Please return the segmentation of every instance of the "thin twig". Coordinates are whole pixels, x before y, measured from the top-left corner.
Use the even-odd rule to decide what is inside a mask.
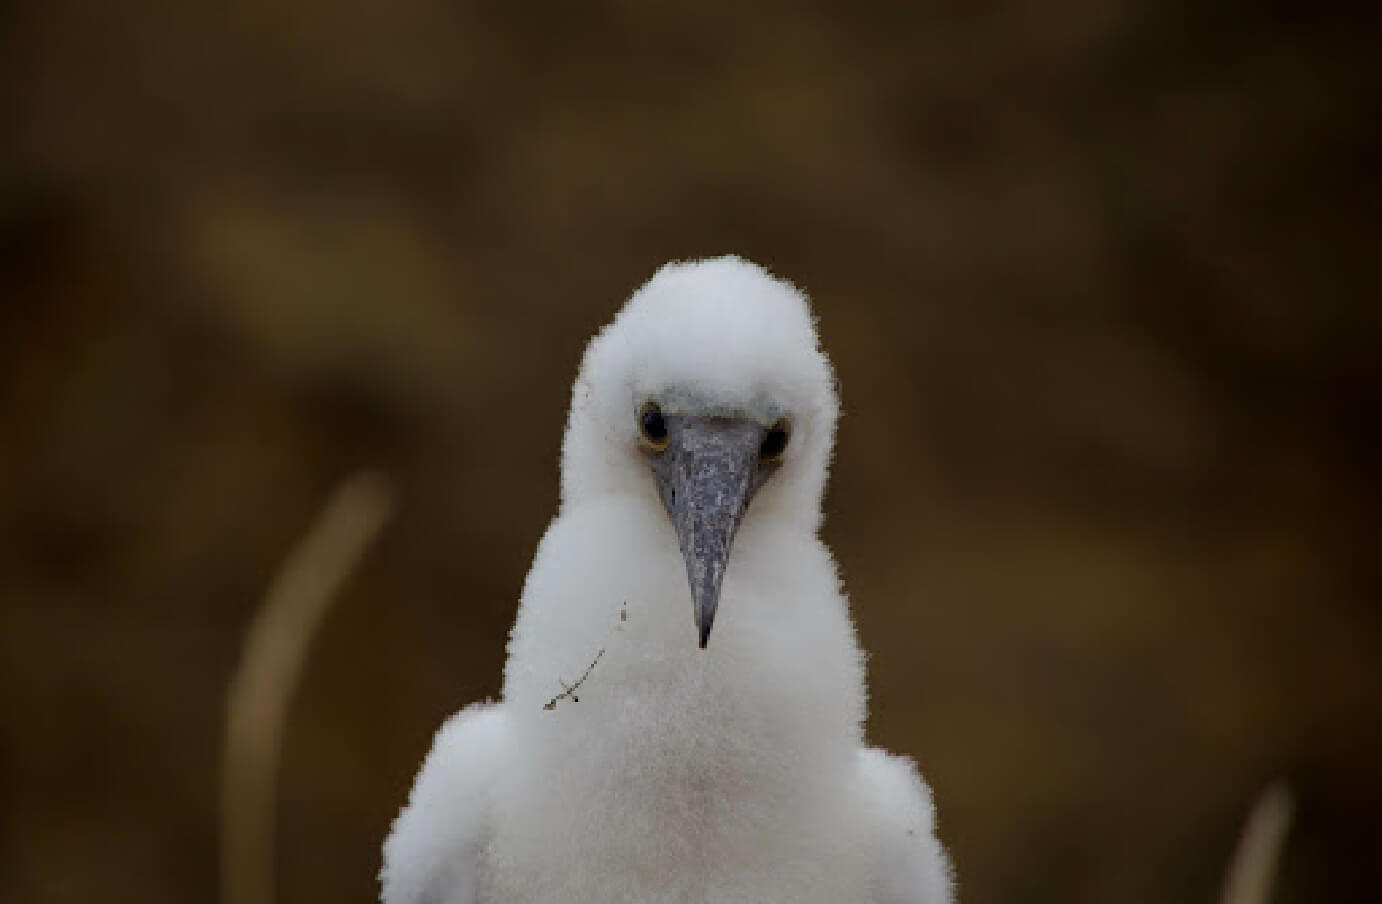
[[[558,702],[564,699],[569,699],[573,702],[579,702],[579,698],[575,692],[582,686],[604,654],[606,649],[601,648],[583,674],[571,685],[567,685],[562,679],[558,678],[558,682],[565,689],[556,695],[543,706],[544,710],[554,710]]]
[[[564,699],[569,699],[574,703],[579,703],[579,698],[575,692],[583,685],[605,652],[605,648],[601,647],[594,659],[579,678],[573,684],[569,685],[561,678],[557,679],[563,690],[552,698],[543,706],[544,710],[554,710],[558,702]],[[616,626],[616,631],[623,631],[622,623],[627,621],[627,600],[621,604],[619,617],[621,624]]]
[[[228,688],[221,794],[221,877],[223,904],[272,904],[274,897],[274,849],[275,791],[285,718],[313,637],[335,596],[389,517],[392,504],[392,490],[381,476],[363,473],[355,475],[338,488],[314,524],[279,568],[246,634],[241,660]]]
[[[1292,817],[1293,799],[1289,790],[1282,782],[1275,782],[1262,792],[1249,815],[1227,872],[1220,904],[1267,904],[1282,846]]]

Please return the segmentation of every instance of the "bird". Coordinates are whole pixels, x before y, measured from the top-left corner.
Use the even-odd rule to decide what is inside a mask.
[[[559,510],[537,547],[509,638],[501,699],[465,707],[444,723],[384,844],[380,891],[383,904],[583,903],[751,904],[948,904],[954,898],[951,862],[937,835],[932,795],[912,760],[867,745],[864,659],[833,557],[818,535],[839,410],[837,383],[804,292],[755,263],[731,256],[667,263],[633,293],[611,322],[589,342],[574,383],[562,447]]]

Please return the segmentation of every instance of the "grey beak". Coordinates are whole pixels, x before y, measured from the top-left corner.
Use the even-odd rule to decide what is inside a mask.
[[[698,629],[700,648],[706,648],[717,608],[724,574],[735,534],[751,497],[759,484],[758,452],[765,430],[755,422],[736,419],[668,416],[668,447],[653,464],[665,506],[675,527],[688,574],[695,623]]]

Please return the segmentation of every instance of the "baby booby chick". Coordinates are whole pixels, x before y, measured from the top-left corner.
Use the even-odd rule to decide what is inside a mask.
[[[628,902],[942,904],[951,900],[950,866],[934,832],[931,795],[911,761],[865,745],[866,692],[860,649],[831,555],[817,535],[838,410],[834,380],[803,293],[742,258],[724,258],[664,265],[589,345],[573,390],[562,455],[560,509],[537,549],[510,638],[502,702],[465,708],[444,724],[384,848],[384,904],[554,904]]]

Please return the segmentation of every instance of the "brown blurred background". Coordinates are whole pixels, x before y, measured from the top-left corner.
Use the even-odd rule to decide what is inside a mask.
[[[0,900],[182,902],[216,900],[216,773],[226,687],[247,623],[275,570],[339,481],[362,466],[384,469],[399,487],[396,514],[318,635],[288,726],[280,799],[280,895],[285,902],[373,901],[379,844],[442,717],[498,689],[506,633],[531,552],[555,506],[557,454],[569,386],[585,340],[663,260],[736,251],[766,264],[812,293],[846,403],[825,534],[839,555],[871,664],[874,740],[917,756],[934,787],[965,902],[1212,902],[1246,808],[1270,778],[1286,776],[1298,796],[1278,902],[1382,902],[1382,620],[1375,512],[1382,497],[1382,312],[1378,271],[1382,113],[1378,15],[1340,3],[1153,0],[660,8],[637,4],[255,1],[234,4],[21,0],[0,6],[0,741]]]

